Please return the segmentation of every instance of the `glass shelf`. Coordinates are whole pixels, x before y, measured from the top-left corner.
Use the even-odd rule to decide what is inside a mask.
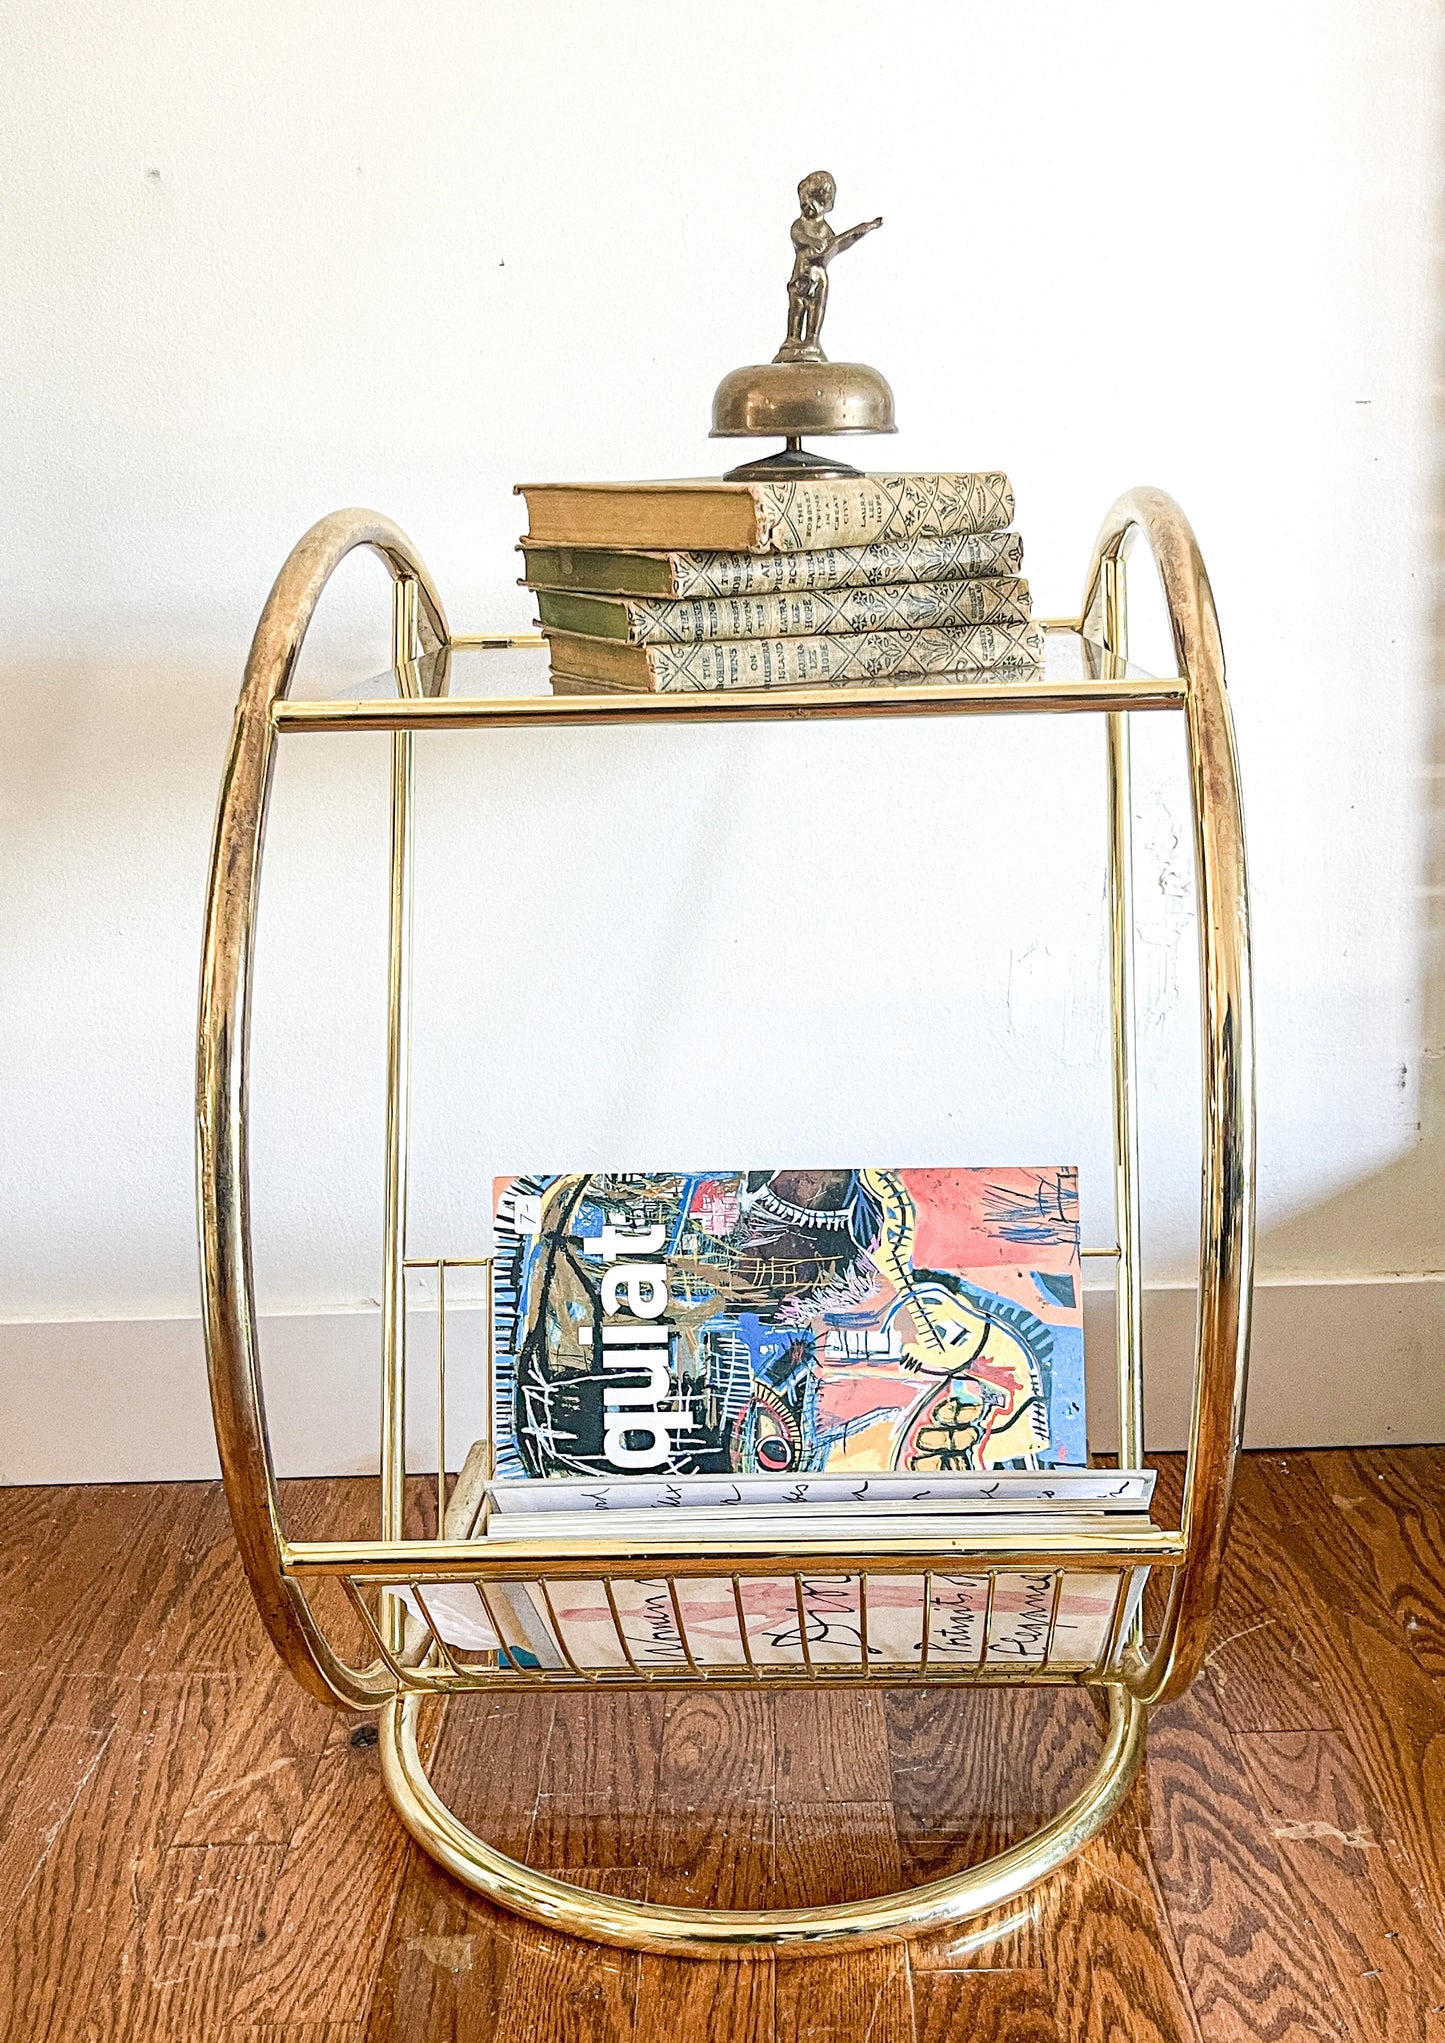
[[[277,730],[468,728],[491,725],[645,722],[768,721],[810,718],[1161,709],[1182,707],[1186,686],[1180,677],[1156,677],[1110,658],[1098,641],[1070,627],[1048,628],[1044,663],[1028,678],[962,673],[797,690],[650,693],[642,691],[554,692],[545,643],[533,634],[456,640],[442,650],[369,678],[343,700],[278,700],[271,712]]]

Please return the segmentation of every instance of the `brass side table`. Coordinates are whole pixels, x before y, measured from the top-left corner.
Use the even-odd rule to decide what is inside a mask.
[[[380,515],[352,510],[323,518],[293,549],[268,599],[250,652],[221,789],[207,912],[199,1020],[197,1102],[204,1308],[215,1425],[235,1534],[256,1604],[278,1653],[308,1691],[339,1706],[379,1708],[384,1786],[413,1837],[461,1880],[507,1908],[589,1939],[691,1955],[830,1949],[939,1928],[1009,1902],[1074,1854],[1116,1810],[1142,1760],[1148,1710],[1185,1690],[1200,1669],[1217,1596],[1246,1384],[1253,1237],[1253,1064],[1245,857],[1234,745],[1216,608],[1189,523],[1164,492],[1143,488],[1122,496],[1106,516],[1088,571],[1080,616],[1052,622],[1045,677],[749,694],[514,696],[452,692],[466,669],[536,639],[453,637],[434,587],[405,536]],[[407,1241],[409,999],[413,754],[417,732],[506,727],[713,724],[867,716],[1094,715],[1106,720],[1116,1242],[1099,1251],[1115,1263],[1122,1463],[1141,1465],[1143,1439],[1129,727],[1140,713],[1182,717],[1189,760],[1199,923],[1204,1147],[1194,1395],[1180,1526],[1123,1538],[1106,1530],[1062,1539],[987,1531],[925,1544],[875,1534],[867,1548],[800,1536],[781,1553],[734,1540],[682,1546],[662,1526],[648,1546],[598,1542],[581,1555],[549,1540],[510,1543],[502,1558],[474,1533],[490,1450],[480,1441],[449,1490],[444,1439],[438,1442],[436,1534],[419,1538],[404,1533],[407,1271],[434,1270],[443,1304],[447,1269],[478,1258],[411,1258]],[[716,1910],[653,1905],[581,1889],[496,1852],[448,1810],[428,1778],[417,1735],[426,1696],[532,1687],[862,1686],[1017,1681],[1090,1685],[1108,1697],[1109,1729],[1087,1787],[1033,1836],[966,1870],[895,1895],[823,1906],[772,1910]],[[252,1269],[247,1126],[251,981],[268,791],[279,745],[315,731],[391,732],[391,838],[379,1536],[323,1543],[288,1536],[267,1432]],[[859,1664],[807,1663],[789,1666],[699,1666],[689,1647],[675,1584],[690,1577],[738,1583],[792,1572],[795,1584],[837,1573],[868,1580],[902,1574],[924,1577],[924,1642],[918,1663],[873,1665],[864,1631]],[[432,1622],[426,1596],[440,1584],[530,1581],[666,1581],[686,1658],[669,1666],[521,1668],[491,1655],[459,1660]],[[927,1664],[931,1575],[1107,1572],[1118,1584],[1108,1641],[1090,1665],[1066,1664],[1050,1643],[1032,1664]],[[358,701],[293,701],[292,672],[318,600],[337,563],[359,546],[375,550],[392,573],[394,696]],[[1151,546],[1170,612],[1177,673],[1142,678],[1128,666],[1124,542],[1137,530]],[[1149,1650],[1138,1618],[1126,1618],[1126,1584],[1146,1564],[1170,1578],[1161,1634]],[[346,1658],[317,1600],[328,1578],[341,1585],[370,1642],[363,1665]]]

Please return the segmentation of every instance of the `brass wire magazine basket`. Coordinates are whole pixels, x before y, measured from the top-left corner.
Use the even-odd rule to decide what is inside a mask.
[[[1178,506],[1158,489],[1124,494],[1103,521],[1078,618],[1049,621],[1051,658],[1042,676],[757,693],[517,695],[451,692],[463,668],[531,637],[453,637],[431,581],[405,536],[380,515],[352,510],[325,517],[297,544],[274,585],[253,640],[222,783],[207,907],[198,1036],[198,1149],[204,1309],[213,1409],[228,1502],[249,1584],[275,1649],[306,1689],[337,1706],[379,1708],[384,1785],[407,1829],[455,1876],[504,1906],[591,1939],[686,1955],[829,1948],[938,1928],[1009,1902],[1079,1849],[1115,1811],[1142,1761],[1148,1710],[1183,1691],[1200,1671],[1218,1590],[1245,1393],[1253,1247],[1254,1106],[1245,856],[1233,736],[1214,601],[1193,534]],[[664,1511],[649,1538],[487,1540],[479,1524],[493,1453],[482,1439],[448,1479],[445,1378],[448,1273],[485,1270],[486,1258],[410,1256],[407,1217],[414,746],[418,731],[903,716],[1090,714],[1105,719],[1115,1241],[1094,1251],[1115,1269],[1121,1468],[1140,1469],[1144,1451],[1129,720],[1144,712],[1183,718],[1191,796],[1199,930],[1204,1138],[1193,1405],[1179,1529],[1012,1531],[975,1517],[964,1535],[924,1538],[861,1529],[858,1537],[678,1540]],[[586,1890],[498,1853],[449,1811],[426,1774],[418,1718],[426,1696],[526,1687],[778,1687],[1078,1683],[1103,1692],[1110,1715],[1101,1753],[1087,1787],[1034,1835],[983,1862],[903,1893],[824,1906],[750,1911],[672,1907]],[[375,1538],[321,1541],[288,1533],[267,1428],[252,1265],[248,1130],[248,1041],[265,816],[278,745],[312,731],[392,733],[379,1531]],[[377,552],[392,574],[395,698],[293,701],[294,666],[321,593],[339,561],[359,546]],[[601,1666],[563,1650],[555,1667],[449,1645],[435,1604],[448,1586],[473,1585],[501,1638],[512,1584],[551,1609],[556,1584],[598,1583],[616,1623],[619,1651]],[[434,1530],[413,1537],[405,1447],[408,1287],[421,1276],[435,1297],[436,1356],[411,1359],[439,1376]],[[1128,666],[1125,543],[1136,530],[1151,546],[1170,617],[1177,673],[1147,679]],[[799,1618],[797,1655],[766,1661],[748,1651],[743,1599],[760,1580],[791,1581]],[[982,1646],[971,1662],[930,1648],[936,1582],[983,1582]],[[881,1606],[903,1577],[922,1584],[923,1634],[916,1658],[888,1661],[869,1649],[868,1596]],[[1027,1659],[992,1655],[990,1615],[999,1582],[1027,1575],[1048,1621]],[[830,1584],[848,1583],[861,1643],[856,1658],[810,1652],[804,1600]],[[663,1664],[639,1663],[618,1610],[645,1585],[671,1607],[679,1650]],[[736,1601],[743,1652],[723,1665],[689,1633],[690,1584]],[[1082,1578],[1109,1580],[1108,1616],[1082,1659],[1056,1626],[1061,1601]],[[1168,1579],[1162,1629],[1148,1649],[1130,1585],[1145,1567]],[[345,1646],[347,1605],[364,1649]]]

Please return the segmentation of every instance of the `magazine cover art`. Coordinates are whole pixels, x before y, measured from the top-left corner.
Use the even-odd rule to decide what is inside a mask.
[[[533,1175],[495,1181],[495,1421],[499,1477],[936,1473],[1083,1465],[1086,1456],[1076,1170],[1005,1168]]]

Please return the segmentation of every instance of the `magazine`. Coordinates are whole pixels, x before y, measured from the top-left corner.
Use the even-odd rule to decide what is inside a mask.
[[[507,1480],[841,1475],[925,1478],[1086,1466],[1077,1171],[1051,1168],[766,1170],[544,1175],[497,1180],[494,1331],[497,1474]]]

